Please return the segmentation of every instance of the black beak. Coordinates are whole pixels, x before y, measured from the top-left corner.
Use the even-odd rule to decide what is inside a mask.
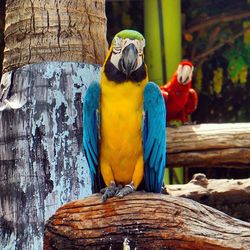
[[[187,77],[184,79],[181,75],[180,80],[180,81],[183,85],[184,84],[188,81],[188,77]]]
[[[135,70],[137,66],[137,58],[138,52],[134,44],[130,44],[126,47],[125,47],[122,53],[122,56],[119,62],[119,64],[118,66],[120,70],[121,71],[128,77],[130,76],[133,71],[135,71]]]

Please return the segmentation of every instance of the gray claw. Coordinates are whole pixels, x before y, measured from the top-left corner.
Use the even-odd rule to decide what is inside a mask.
[[[134,192],[135,191],[135,187],[133,183],[133,182],[129,184],[124,186],[124,188],[120,189],[115,196],[119,197],[123,197],[129,194],[130,193]]]
[[[110,184],[111,185],[107,187],[100,190],[101,193],[103,194],[101,200],[102,198],[102,202],[104,202],[109,198],[114,197],[118,191],[118,187],[116,186],[115,182],[111,182]]]

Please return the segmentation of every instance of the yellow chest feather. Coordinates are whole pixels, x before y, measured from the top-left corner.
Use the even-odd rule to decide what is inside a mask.
[[[100,161],[108,162],[111,167],[115,177],[118,182],[127,182],[132,177],[136,163],[139,157],[141,157],[143,153],[142,144],[142,127],[143,105],[143,94],[145,83],[139,85],[129,82],[118,84],[110,82],[107,83],[102,81],[101,84],[101,104],[100,108],[101,116],[101,142]]]

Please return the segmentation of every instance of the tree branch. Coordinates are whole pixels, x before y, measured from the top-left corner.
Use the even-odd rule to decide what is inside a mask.
[[[250,222],[250,216],[249,212],[250,208],[250,178],[246,179],[207,179],[205,175],[200,173],[194,175],[192,180],[186,184],[181,184],[165,185],[165,192],[170,195],[174,197],[183,197],[192,199],[206,205],[210,206],[219,210],[226,213],[231,216],[242,220]]]
[[[198,201],[205,197],[209,197],[215,201],[220,202],[223,200],[225,200],[230,203],[237,202],[250,202],[250,194],[249,190],[250,184],[250,178],[244,179],[236,179],[238,180],[230,179],[207,179],[204,174],[199,173],[194,175],[191,181],[185,184],[180,184],[166,185],[166,193],[172,196],[177,197],[191,198],[192,199]]]
[[[207,18],[207,19],[200,21],[199,22],[199,23],[190,27],[185,30],[186,33],[192,33],[197,31],[202,30],[212,25],[214,25],[223,22],[228,22],[246,18],[249,17],[250,17],[250,11],[246,11],[244,12],[234,13],[230,13],[225,15],[224,13],[220,15]]]
[[[230,44],[231,43],[238,38],[243,35],[246,31],[250,29],[250,25],[249,25],[240,32],[234,36],[220,43],[214,47],[205,51],[204,53],[200,54],[192,59],[194,63],[200,61],[201,59],[206,57],[212,54],[217,50],[221,48],[227,44]]]
[[[203,249],[218,250],[249,249],[250,241],[250,224],[231,217],[219,211],[212,208],[187,199],[171,197],[166,195],[140,192],[136,192],[123,198],[113,198],[102,204],[100,195],[94,195],[87,198],[75,201],[67,204],[58,209],[56,213],[50,218],[45,228],[45,250],[56,249],[146,249],[171,249],[186,250],[190,249],[194,250]],[[130,248],[122,248],[126,241]]]
[[[201,166],[217,167],[215,166],[226,166],[249,167],[250,157],[250,123],[228,123],[224,124],[209,124],[191,125],[181,126],[177,128],[167,128],[167,164],[170,166],[196,167]]]

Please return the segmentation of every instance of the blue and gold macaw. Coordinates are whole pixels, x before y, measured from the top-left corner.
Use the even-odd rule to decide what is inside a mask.
[[[164,101],[159,88],[156,84],[148,81],[147,67],[144,61],[144,57],[143,50],[145,46],[145,39],[139,32],[132,30],[124,30],[115,35],[101,71],[101,84],[96,82],[91,84],[86,92],[84,103],[84,129],[83,146],[90,170],[92,182],[92,188],[96,187],[100,190],[102,183],[107,187],[102,190],[103,193],[102,200],[115,196],[121,197],[130,193],[138,188],[140,184],[144,184],[144,189],[149,192],[161,192],[163,182],[166,154],[166,139],[165,108]]]

